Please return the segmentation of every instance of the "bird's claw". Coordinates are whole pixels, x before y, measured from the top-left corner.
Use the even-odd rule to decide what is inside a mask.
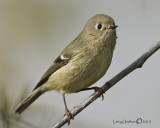
[[[103,89],[99,87],[94,87],[95,92],[97,92],[101,95],[99,97],[103,96],[102,97],[102,102],[104,99],[104,98],[103,94],[105,93]]]
[[[67,109],[66,108],[66,112],[64,116],[67,116],[68,123],[68,127],[70,124],[70,120],[72,119],[73,121],[74,118],[71,112]]]

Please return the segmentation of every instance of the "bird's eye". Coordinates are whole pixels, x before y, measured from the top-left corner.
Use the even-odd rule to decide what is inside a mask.
[[[96,29],[101,30],[102,28],[102,24],[96,24]]]

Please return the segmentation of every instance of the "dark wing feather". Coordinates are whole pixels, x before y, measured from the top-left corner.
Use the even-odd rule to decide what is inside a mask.
[[[62,60],[60,57],[60,55],[53,63],[50,67],[41,78],[37,85],[36,86],[33,90],[33,91],[46,82],[50,76],[51,75],[60,68],[67,64],[71,58],[66,58]]]

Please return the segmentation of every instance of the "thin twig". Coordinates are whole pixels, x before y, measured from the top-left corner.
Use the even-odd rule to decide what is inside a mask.
[[[145,53],[135,61],[126,68],[123,70],[118,74],[110,80],[103,85],[102,88],[104,91],[105,93],[108,90],[119,81],[133,71],[138,68],[141,68],[142,66],[149,57],[153,54],[159,49],[160,49],[160,42],[158,42],[155,46]],[[99,98],[100,94],[96,92],[91,95],[79,105],[75,107],[71,110],[71,112],[74,117],[90,104],[95,100],[98,98]],[[62,119],[52,126],[52,128],[59,128],[61,127],[68,122],[67,118],[65,115]]]

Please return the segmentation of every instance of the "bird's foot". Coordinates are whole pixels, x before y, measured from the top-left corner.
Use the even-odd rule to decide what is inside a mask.
[[[100,94],[99,98],[100,97],[102,96],[102,100],[103,102],[104,98],[103,94],[105,93],[103,89],[99,87],[94,87],[92,88],[96,91],[94,92],[98,92]]]
[[[100,96],[98,97],[102,96],[102,100],[104,100],[104,96],[103,95],[105,92],[102,88],[98,87],[92,87],[90,88],[85,88],[79,91],[93,90],[91,89],[94,89],[96,93],[97,92],[98,92]]]
[[[70,120],[72,119],[73,121],[74,118],[71,112],[67,109],[66,108],[66,112],[64,116],[66,115],[68,120],[68,127],[70,124]]]

